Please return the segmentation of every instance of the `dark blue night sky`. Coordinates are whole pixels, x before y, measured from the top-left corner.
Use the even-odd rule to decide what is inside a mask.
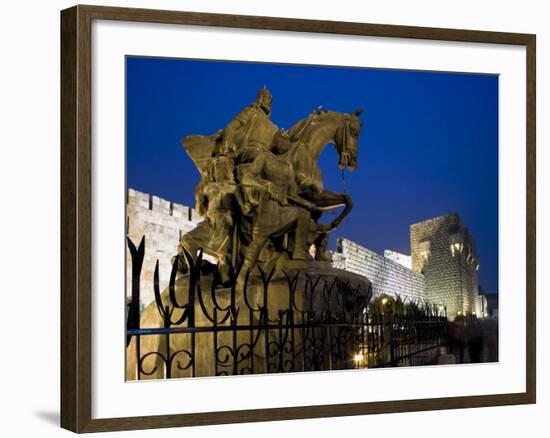
[[[332,238],[343,235],[381,254],[385,248],[409,254],[409,224],[452,212],[459,213],[475,238],[480,262],[480,285],[489,292],[498,292],[498,77],[491,75],[384,70],[374,69],[184,60],[128,57],[127,62],[127,182],[129,187],[187,205],[194,205],[193,191],[198,179],[198,172],[180,144],[180,138],[192,134],[209,135],[222,128],[244,107],[254,101],[258,90],[265,84],[273,94],[273,120],[280,128],[288,128],[319,106],[339,112],[350,112],[360,107],[366,111],[360,116],[364,124],[360,140],[358,169],[352,173],[345,171],[346,190],[353,196],[355,208]],[[336,165],[337,155],[329,144],[320,160],[326,188],[343,192],[342,174]]]

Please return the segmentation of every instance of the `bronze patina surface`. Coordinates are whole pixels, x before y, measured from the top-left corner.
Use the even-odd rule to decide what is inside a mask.
[[[217,259],[222,278],[227,278],[229,266],[243,265],[242,273],[251,270],[258,264],[263,268],[276,267],[279,271],[290,259],[294,268],[301,265],[295,261],[306,261],[312,253],[317,261],[327,260],[326,247],[327,235],[337,227],[353,208],[350,195],[324,190],[322,175],[316,161],[327,144],[334,144],[339,157],[338,167],[354,170],[358,160],[358,140],[362,124],[358,117],[360,110],[348,114],[316,110],[288,130],[279,129],[270,119],[273,97],[265,87],[258,92],[256,101],[239,112],[225,128],[210,136],[189,136],[182,139],[182,144],[201,174],[201,180],[196,188],[196,209],[206,219],[197,228],[182,237],[178,252],[182,273],[186,270],[183,254],[186,250],[194,259],[199,250]],[[344,206],[341,213],[330,223],[321,223],[322,212]]]

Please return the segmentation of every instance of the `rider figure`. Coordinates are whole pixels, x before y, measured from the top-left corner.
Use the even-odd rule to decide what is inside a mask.
[[[224,129],[222,133],[222,143],[220,153],[224,155],[235,156],[238,162],[249,162],[253,161],[258,152],[269,151],[271,148],[276,134],[279,130],[277,126],[270,120],[272,104],[272,95],[265,86],[258,92],[256,101],[244,109],[237,115],[233,119]]]

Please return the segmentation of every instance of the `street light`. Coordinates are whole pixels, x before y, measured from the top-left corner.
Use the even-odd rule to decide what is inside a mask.
[[[358,353],[354,355],[353,359],[355,366],[355,368],[359,368],[362,367],[364,359],[364,355],[362,353]]]

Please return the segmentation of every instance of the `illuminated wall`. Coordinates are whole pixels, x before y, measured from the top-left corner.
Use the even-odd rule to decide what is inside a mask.
[[[395,251],[389,250],[384,250],[384,257],[385,257],[394,261],[409,269],[412,269],[412,259],[410,255],[406,255]]]
[[[367,277],[372,283],[374,296],[384,294],[395,296],[399,295],[404,299],[406,298],[417,301],[426,299],[425,286],[423,275],[416,272],[391,259],[378,254],[348,239],[339,238],[337,242],[337,248],[335,253],[333,253],[333,266],[337,268],[356,273]]]
[[[446,305],[449,318],[454,319],[455,315],[476,313],[480,315],[482,304],[478,297],[478,270],[479,264],[476,254],[474,239],[458,214],[451,214],[434,218],[411,225],[410,234],[412,266],[415,271],[424,275],[426,288],[426,297],[431,303]]]

